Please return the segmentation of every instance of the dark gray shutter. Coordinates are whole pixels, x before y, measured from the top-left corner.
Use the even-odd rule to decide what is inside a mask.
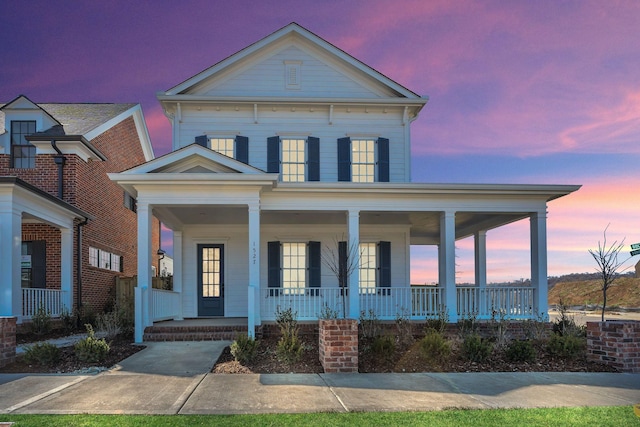
[[[280,138],[277,136],[273,137],[267,137],[267,173],[280,173]]]
[[[268,287],[273,288],[279,288],[281,284],[280,273],[280,255],[281,245],[279,241],[272,241],[268,243]]]
[[[339,283],[339,287],[347,287],[348,283],[348,279],[347,275],[348,271],[348,264],[349,262],[353,263],[353,260],[348,260],[347,249],[347,241],[340,241],[338,244],[338,251]]]
[[[237,160],[243,163],[248,164],[249,155],[248,142],[248,137],[242,136],[235,136],[235,155]]]
[[[202,146],[206,148],[208,148],[208,139],[207,135],[202,135],[200,136],[196,136],[195,139],[195,143]]]
[[[378,138],[377,142],[378,156],[378,182],[389,182],[389,139],[385,138]]]
[[[391,287],[391,251],[390,242],[386,241],[380,241],[378,245],[379,249],[379,262],[380,274],[379,287]]]
[[[321,287],[321,242],[314,241],[310,241],[308,244],[308,254],[309,258],[308,262],[309,280],[309,287],[313,288],[317,288]]]
[[[122,256],[118,257],[120,258],[120,264],[119,262],[120,267],[119,272],[123,273],[124,271],[124,257]]]
[[[307,162],[307,181],[320,181],[320,155],[319,138],[309,136],[307,140],[308,161]]]
[[[31,241],[32,252],[31,250],[31,268],[32,280],[31,287],[36,288],[46,288],[46,241],[43,240]]]
[[[351,139],[348,137],[344,138],[340,138],[337,140],[338,170],[338,181],[351,181]]]

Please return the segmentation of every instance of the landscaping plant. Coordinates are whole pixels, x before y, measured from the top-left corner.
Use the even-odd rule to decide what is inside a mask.
[[[536,358],[536,351],[531,341],[513,341],[507,345],[506,353],[505,353],[508,360],[512,362],[534,362]]]
[[[376,356],[376,357],[388,362],[392,360],[394,356],[396,348],[395,343],[394,337],[390,335],[380,335],[375,337],[371,345],[371,350]]]
[[[99,339],[95,338],[95,333],[91,324],[86,324],[87,336],[74,345],[75,356],[81,361],[93,363],[103,361],[107,356],[111,348],[104,338]]]
[[[34,363],[45,366],[53,365],[59,361],[60,357],[60,350],[56,345],[45,342],[43,343],[37,343],[31,346],[26,346],[24,356],[29,363]]]
[[[34,315],[32,316],[30,325],[30,329],[33,334],[38,336],[45,335],[49,333],[51,329],[51,317],[50,313],[43,304],[40,304]]]
[[[448,358],[451,354],[451,347],[449,343],[442,334],[435,330],[431,330],[426,333],[426,336],[419,341],[419,346],[421,354],[426,361],[430,361],[441,362]]]
[[[233,342],[230,347],[231,354],[232,354],[235,360],[242,364],[250,362],[254,359],[257,351],[258,342],[251,337],[246,334],[238,334]]]
[[[277,356],[280,361],[289,364],[295,363],[300,359],[303,349],[303,348],[298,335],[297,316],[297,312],[293,312],[291,308],[284,310],[282,310],[278,307],[276,311],[276,321],[280,329],[281,337],[277,344],[276,351]]]
[[[462,344],[462,352],[465,358],[471,361],[480,363],[486,361],[492,353],[492,343],[476,334],[472,334],[465,337]]]

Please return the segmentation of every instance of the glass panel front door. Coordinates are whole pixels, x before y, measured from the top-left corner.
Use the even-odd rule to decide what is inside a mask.
[[[198,316],[224,316],[224,246],[217,244],[199,244],[198,247]]]

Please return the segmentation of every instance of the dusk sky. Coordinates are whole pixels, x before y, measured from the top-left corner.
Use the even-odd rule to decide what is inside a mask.
[[[584,185],[580,191],[548,204],[548,275],[594,271],[595,264],[587,249],[596,248],[608,224],[607,240],[625,240],[625,259],[631,243],[640,242],[640,1],[570,1],[548,0],[524,1],[375,1],[304,1],[41,1],[3,0],[0,4],[0,104],[23,94],[35,102],[134,102],[142,104],[156,156],[166,153],[171,147],[170,126],[155,97],[156,92],[166,90],[293,21],[301,25],[404,86],[430,100],[412,126],[413,182],[572,184]],[[529,223],[523,221],[487,233],[489,282],[529,277]],[[438,280],[434,249],[413,251],[412,283],[423,283]],[[458,241],[458,282],[473,282],[473,240]]]

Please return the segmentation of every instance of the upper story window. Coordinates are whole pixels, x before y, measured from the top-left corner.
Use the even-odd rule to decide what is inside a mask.
[[[36,121],[11,121],[11,168],[35,168],[35,162],[36,148],[27,141],[25,137],[36,132]]]
[[[234,158],[234,144],[235,140],[232,138],[210,138],[210,147],[212,150],[229,157]]]
[[[319,138],[309,136],[305,139],[299,138],[283,138],[276,136],[267,138],[267,173],[280,173],[282,182],[295,182],[316,181],[320,180],[320,158]]]
[[[389,140],[385,138],[380,138],[374,139],[368,138],[358,139],[347,137],[338,139],[338,181],[365,182],[389,182]]]
[[[195,143],[210,149],[226,156],[247,164],[249,163],[248,146],[249,142],[248,137],[238,135],[233,138],[223,137],[210,137],[206,135],[195,136]]]

